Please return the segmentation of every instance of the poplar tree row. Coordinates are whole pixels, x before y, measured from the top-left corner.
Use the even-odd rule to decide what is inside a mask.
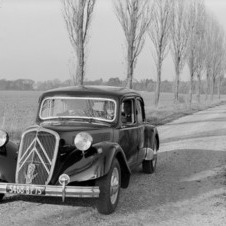
[[[226,61],[225,34],[223,29],[213,15],[208,12],[203,0],[112,0],[116,16],[124,32],[126,45],[127,77],[127,88],[133,88],[133,77],[138,57],[142,50],[147,37],[153,42],[149,44],[152,53],[156,68],[156,76],[155,105],[158,106],[161,89],[161,78],[163,62],[169,52],[170,52],[173,59],[175,71],[174,80],[174,100],[178,103],[180,81],[185,65],[188,65],[190,77],[190,87],[188,95],[189,103],[192,103],[193,91],[192,89],[195,78],[198,82],[197,95],[200,102],[201,81],[206,80],[206,99],[210,96],[212,100],[214,93],[214,88],[217,82],[219,91],[226,69]],[[74,84],[82,86],[84,82],[87,36],[91,23],[93,13],[95,6],[97,0],[62,0],[64,16],[70,40],[77,57],[76,74],[73,78]]]

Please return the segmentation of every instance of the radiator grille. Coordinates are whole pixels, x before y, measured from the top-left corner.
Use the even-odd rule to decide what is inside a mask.
[[[17,163],[16,180],[17,183],[26,184],[48,184],[51,179],[52,175],[55,165],[58,152],[59,142],[59,136],[56,132],[46,129],[40,127],[36,127],[25,132],[22,136]]]

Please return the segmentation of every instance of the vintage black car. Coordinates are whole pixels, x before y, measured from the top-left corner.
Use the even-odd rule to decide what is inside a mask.
[[[23,132],[19,147],[8,139],[8,134],[4,131],[0,130],[0,201],[5,193],[44,196],[61,196],[64,202],[65,197],[91,197],[96,198],[96,205],[99,212],[105,214],[110,214],[115,210],[119,198],[120,188],[128,188],[131,170],[141,164],[145,173],[151,173],[155,171],[159,146],[159,136],[156,128],[148,123],[145,116],[144,102],[140,94],[132,90],[117,87],[89,86],[85,87],[68,87],[47,91],[40,96],[36,121],[36,125],[29,127]]]

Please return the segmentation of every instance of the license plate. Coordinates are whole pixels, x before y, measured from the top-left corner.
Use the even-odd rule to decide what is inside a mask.
[[[45,186],[33,185],[25,185],[11,184],[7,184],[6,191],[7,193],[14,194],[32,195],[45,195]]]

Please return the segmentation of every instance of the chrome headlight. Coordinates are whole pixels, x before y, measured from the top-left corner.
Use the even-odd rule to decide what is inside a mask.
[[[0,130],[0,147],[3,147],[8,141],[8,136],[7,132],[6,132],[2,130]]]
[[[87,150],[91,147],[93,140],[92,136],[89,133],[85,132],[81,132],[77,134],[74,140],[74,145],[75,143],[76,148],[82,151],[86,151]]]

